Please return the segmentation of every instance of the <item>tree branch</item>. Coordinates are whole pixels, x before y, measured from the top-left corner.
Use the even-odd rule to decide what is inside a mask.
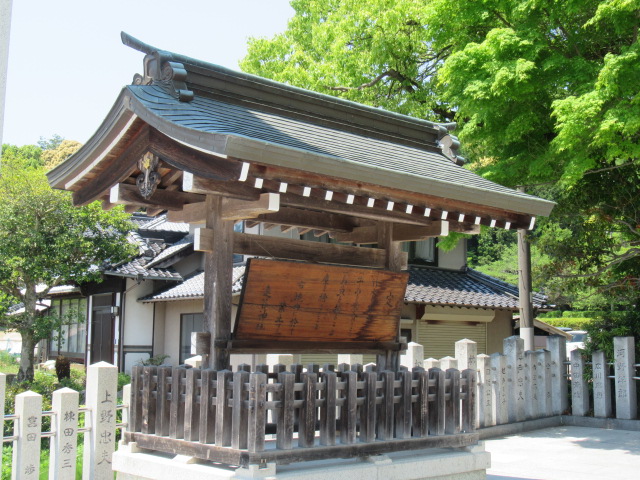
[[[370,82],[364,83],[356,87],[334,86],[325,86],[328,90],[345,92],[353,90],[362,90],[371,87],[375,85],[385,78],[389,77],[398,79],[400,75],[396,70],[392,69],[387,71],[380,74],[372,80]]]

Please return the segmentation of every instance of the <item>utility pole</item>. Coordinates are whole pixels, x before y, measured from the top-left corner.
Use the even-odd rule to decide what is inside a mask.
[[[524,350],[534,350],[534,333],[533,314],[532,297],[531,264],[530,244],[527,238],[527,229],[518,229],[518,260],[519,266],[518,270],[519,282],[519,299],[520,321],[520,336],[524,341]],[[524,186],[519,186],[518,191],[524,193]]]
[[[12,5],[12,0],[0,0],[0,163],[1,161],[4,117],[8,63],[10,36],[11,17]]]

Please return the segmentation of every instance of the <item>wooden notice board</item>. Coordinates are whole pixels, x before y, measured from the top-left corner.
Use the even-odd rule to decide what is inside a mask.
[[[260,341],[291,344],[295,342],[348,343],[397,342],[399,321],[409,273],[349,267],[260,259],[252,258],[248,263],[233,336],[234,342],[238,340]]]

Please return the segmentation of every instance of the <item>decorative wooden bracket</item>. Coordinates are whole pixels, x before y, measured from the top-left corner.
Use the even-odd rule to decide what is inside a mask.
[[[138,162],[138,167],[141,171],[136,180],[136,183],[142,197],[148,200],[153,194],[161,180],[161,176],[157,171],[159,161],[157,157],[150,153],[146,153]]]

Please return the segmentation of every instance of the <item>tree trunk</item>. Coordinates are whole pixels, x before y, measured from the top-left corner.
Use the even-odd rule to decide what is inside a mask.
[[[30,332],[26,331],[21,331],[22,342],[21,351],[21,359],[17,379],[19,382],[24,381],[33,381],[34,375],[34,351],[36,342],[34,340]]]

